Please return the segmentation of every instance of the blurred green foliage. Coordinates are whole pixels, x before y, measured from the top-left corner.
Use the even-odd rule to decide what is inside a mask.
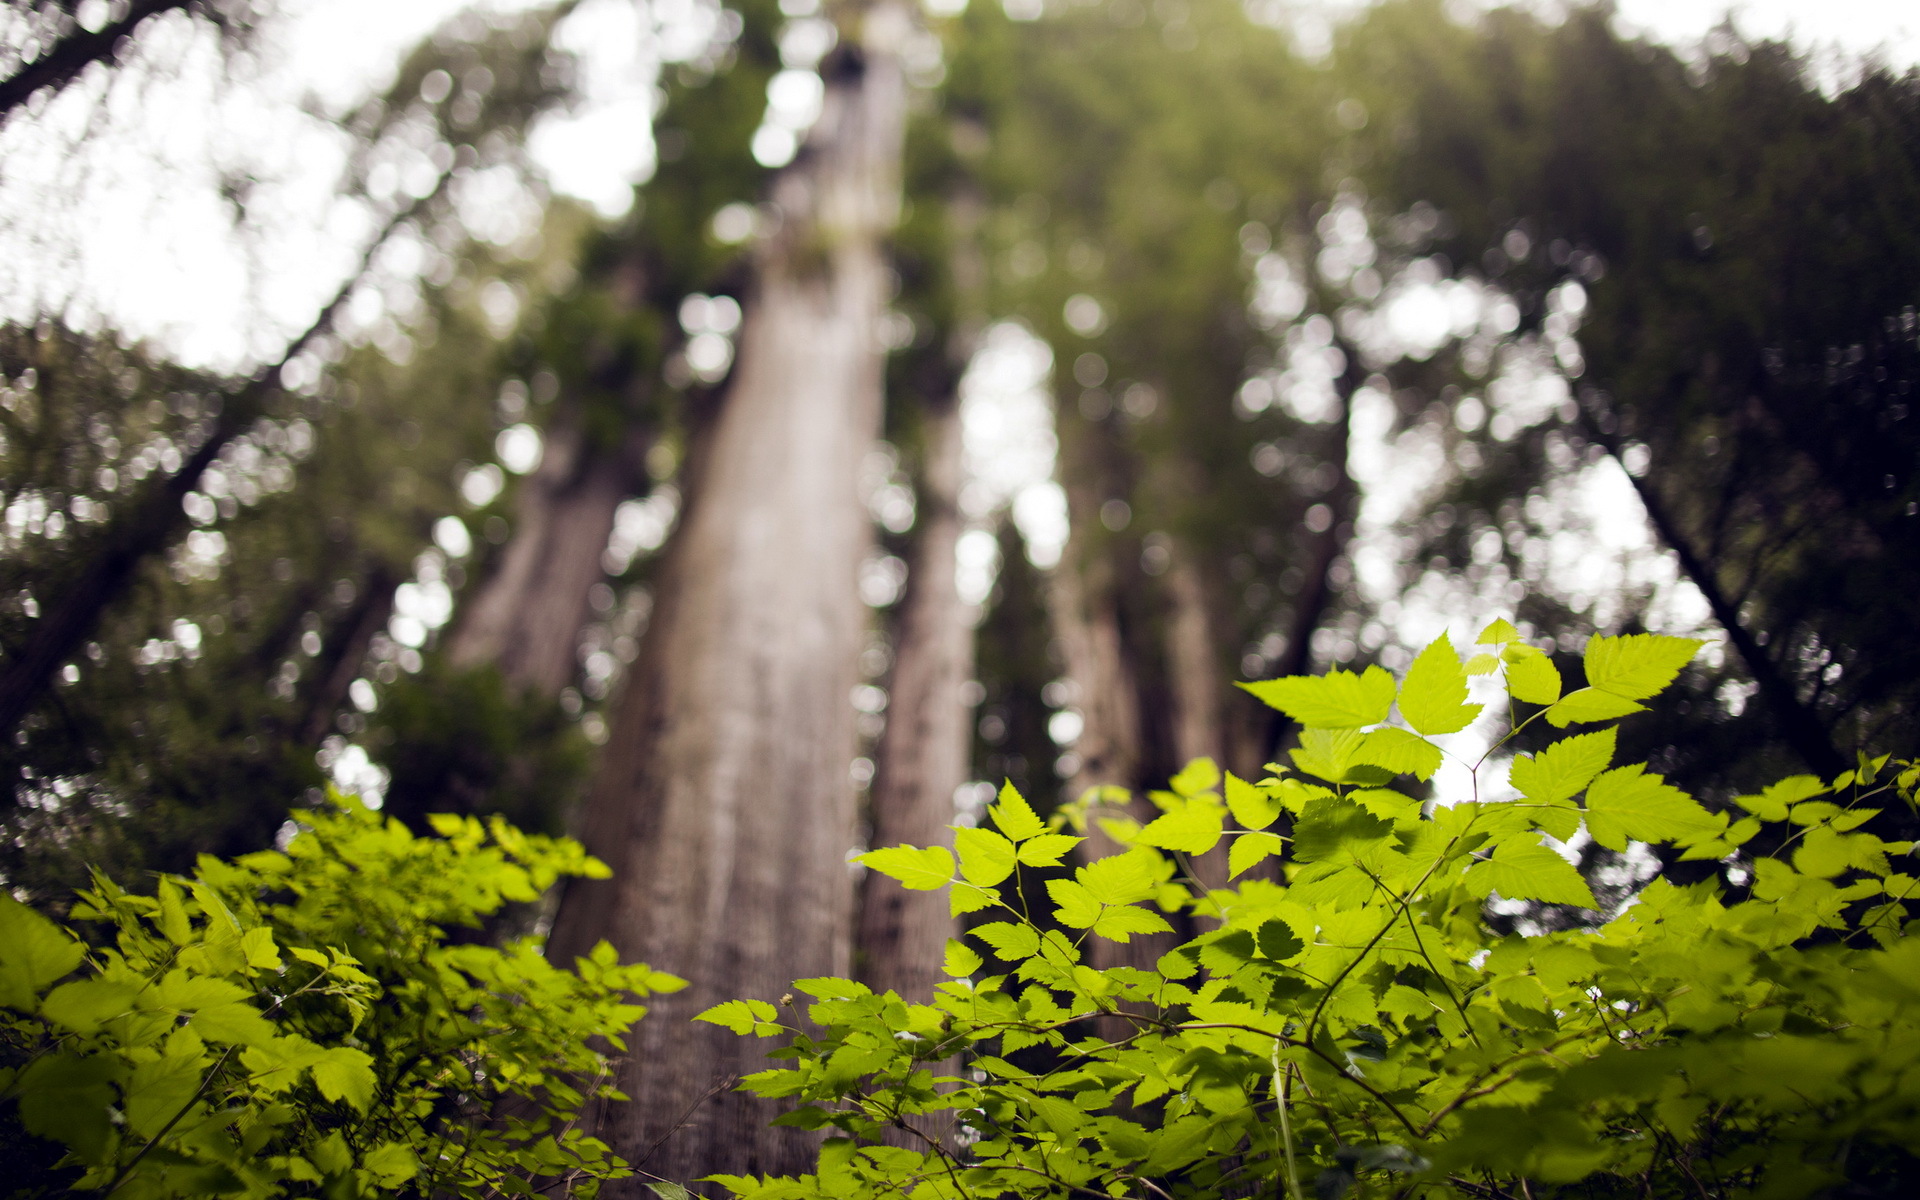
[[[1830,780],[1793,775],[1715,815],[1638,762],[1615,763],[1618,717],[1645,709],[1701,647],[1697,640],[1646,635],[1591,638],[1576,688],[1507,621],[1494,621],[1466,657],[1444,638],[1424,650],[1399,680],[1377,667],[1247,685],[1305,729],[1291,764],[1250,782],[1197,759],[1154,796],[1150,823],[1085,801],[1045,822],[1010,785],[978,826],[955,827],[956,848],[878,848],[861,861],[912,890],[948,889],[953,911],[989,918],[947,946],[946,973],[929,1004],[838,978],[796,981],[810,1001],[731,1000],[700,1015],[743,1036],[783,1039],[780,1064],[742,1081],[747,1090],[794,1103],[781,1122],[826,1133],[813,1175],[715,1178],[741,1198],[1084,1195],[1500,1197],[1900,1195],[1917,1177],[1911,1141],[1920,1106],[1913,1023],[1920,957],[1905,933],[1912,915],[1911,843],[1883,839],[1886,804],[1913,807],[1920,765],[1875,759]],[[1750,861],[1753,889],[1654,882],[1626,904],[1603,904],[1557,846],[1584,822],[1598,841],[1623,850],[1629,838],[1716,860],[1772,827],[1788,836]],[[1598,726],[1512,760],[1510,794],[1495,793],[1491,756],[1451,739],[1482,707],[1468,701],[1470,672],[1503,682],[1514,728]],[[1216,926],[1143,967],[1097,967],[1092,946],[1162,932],[1183,911],[1208,916]],[[1522,938],[1486,920],[1489,896],[1580,910],[1578,927]],[[1401,789],[1466,748],[1473,794],[1435,807]],[[1208,886],[1193,862],[1225,849],[1239,886]],[[1113,853],[1068,863],[1093,823],[1119,844]],[[898,1137],[944,1120],[958,1130],[951,1139]],[[1277,880],[1254,870],[1274,855],[1286,861]]]
[[[423,838],[338,796],[284,846],[226,861],[204,856],[192,877],[161,875],[154,895],[133,895],[99,874],[70,911],[68,929],[0,894],[0,1140],[8,1165],[5,1194],[32,1198],[85,1190],[142,1198],[224,1196],[496,1195],[537,1182],[586,1197],[627,1168],[577,1125],[585,1105],[611,1094],[606,1054],[645,1010],[632,1000],[681,986],[675,977],[618,961],[605,943],[570,969],[548,963],[534,938],[489,947],[456,941],[510,901],[532,901],[564,876],[606,874],[575,842],[525,835],[504,822],[440,815],[431,821],[439,836]]]

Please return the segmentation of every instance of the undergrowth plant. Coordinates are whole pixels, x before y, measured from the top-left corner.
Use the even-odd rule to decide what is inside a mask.
[[[1197,760],[1153,798],[1162,814],[1143,826],[1087,800],[1046,822],[1009,786],[979,828],[957,828],[956,848],[878,848],[862,861],[911,889],[950,889],[952,911],[977,923],[947,950],[948,981],[924,1004],[837,978],[798,981],[810,1004],[736,999],[701,1015],[744,1035],[786,1039],[746,1089],[794,1103],[781,1122],[828,1133],[815,1174],[797,1178],[712,1177],[742,1197],[1018,1197],[1659,1196],[1913,1195],[1920,1135],[1920,946],[1905,936],[1914,888],[1911,847],[1871,832],[1883,805],[1913,801],[1920,768],[1873,758],[1833,780],[1797,775],[1712,811],[1639,763],[1617,763],[1615,726],[1670,684],[1701,643],[1649,634],[1593,638],[1584,653],[1585,686],[1566,691],[1554,663],[1501,620],[1464,656],[1443,636],[1397,680],[1379,667],[1244,685],[1303,728],[1290,765],[1248,782]],[[1612,912],[1603,910],[1566,848],[1580,832],[1611,852],[1642,842],[1667,860],[1725,862],[1711,879],[1682,886],[1657,877]],[[1469,676],[1500,675],[1509,701],[1505,736],[1469,762],[1470,793],[1417,799],[1482,706],[1469,701]],[[1144,968],[1089,966],[1088,943],[1169,932],[1175,912],[1208,929]],[[1523,937],[1489,920],[1490,900],[1578,909],[1573,927]],[[1235,886],[1207,889],[1190,860],[1225,843]],[[1090,819],[1123,849],[1070,867]],[[1535,754],[1511,754],[1514,736],[1539,727],[1568,732]]]
[[[250,854],[231,862],[203,857],[193,878],[161,877],[152,895],[133,894],[101,876],[71,910],[69,929],[0,893],[0,1152],[0,1195],[106,1194],[131,1200],[196,1197],[593,1195],[600,1181],[631,1173],[576,1121],[589,1096],[614,1096],[602,1043],[613,1048],[644,1010],[632,1000],[681,983],[642,965],[621,965],[606,943],[568,969],[549,964],[533,937],[496,945],[456,943],[451,931],[476,926],[510,901],[531,901],[563,875],[605,876],[607,869],[571,841],[526,835],[497,819],[433,817],[439,837],[419,837],[350,799],[336,797],[333,811],[312,813],[284,850]]]

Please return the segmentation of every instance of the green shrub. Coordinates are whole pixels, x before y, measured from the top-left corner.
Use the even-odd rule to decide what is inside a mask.
[[[226,862],[204,857],[194,878],[161,877],[154,895],[135,895],[98,876],[70,916],[105,933],[95,943],[0,894],[0,1145],[15,1162],[0,1191],[22,1196],[91,1189],[132,1200],[212,1196],[503,1195],[559,1184],[582,1196],[629,1172],[576,1122],[589,1097],[614,1096],[596,1038],[613,1046],[644,1010],[631,999],[680,984],[642,965],[622,966],[605,943],[569,971],[548,964],[534,938],[498,947],[450,942],[449,930],[475,925],[510,901],[531,901],[563,875],[604,876],[607,869],[570,841],[526,835],[500,821],[434,817],[438,838],[420,838],[351,800],[336,798],[334,811],[315,814],[286,847]]]
[[[1467,660],[1442,638],[1397,681],[1380,668],[1246,685],[1304,727],[1290,766],[1248,783],[1197,761],[1154,798],[1163,814],[1144,826],[1085,805],[1045,823],[1008,787],[982,827],[957,830],[957,849],[876,849],[863,861],[912,889],[950,888],[953,912],[993,918],[969,931],[980,948],[950,942],[947,981],[926,1005],[834,978],[796,983],[814,1002],[791,1016],[762,999],[732,1001],[702,1015],[743,1034],[790,1039],[775,1053],[793,1060],[745,1080],[752,1092],[797,1103],[781,1122],[828,1131],[816,1174],[795,1179],[716,1178],[743,1197],[1290,1196],[1703,1196],[1912,1195],[1920,1130],[1920,945],[1907,938],[1913,847],[1875,837],[1869,826],[1895,791],[1911,806],[1919,767],[1885,780],[1885,758],[1829,781],[1798,775],[1713,812],[1638,764],[1616,765],[1613,726],[1669,684],[1700,643],[1650,635],[1593,639],[1584,655],[1587,686],[1566,693],[1551,661],[1498,621]],[[1422,802],[1396,780],[1429,780],[1480,707],[1469,702],[1468,675],[1499,672],[1512,699],[1509,727],[1603,725],[1510,760],[1511,789],[1500,789],[1495,751],[1474,761],[1472,798]],[[1582,830],[1608,851],[1645,843],[1670,859],[1727,860],[1724,873],[1683,887],[1658,877],[1610,913],[1559,847]],[[1149,969],[1089,966],[1088,941],[1169,931],[1174,912],[1219,919]],[[1501,932],[1486,916],[1493,898],[1585,911],[1572,927],[1530,936]],[[1196,881],[1189,859],[1226,843],[1236,886],[1210,891]],[[1069,870],[1065,865],[1091,818],[1125,848]]]

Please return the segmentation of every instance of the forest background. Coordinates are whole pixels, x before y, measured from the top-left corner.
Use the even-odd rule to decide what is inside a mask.
[[[518,916],[569,955],[599,940],[690,979],[635,1035],[660,1079],[616,1143],[647,1145],[706,1105],[673,1162],[744,1171],[798,1145],[748,1099],[709,1094],[759,1053],[681,1022],[719,999],[777,995],[797,976],[850,973],[907,992],[938,979],[947,908],[864,885],[844,862],[865,845],[936,843],[1010,780],[1043,806],[1099,786],[1154,788],[1196,756],[1253,776],[1291,734],[1231,682],[1408,659],[1450,621],[1502,614],[1566,667],[1593,633],[1701,634],[1715,643],[1630,751],[1711,804],[1799,769],[1832,777],[1913,724],[1920,490],[1910,396],[1920,342],[1920,83],[1894,65],[1801,53],[1724,27],[1679,50],[1621,34],[1607,9],[1483,12],[1404,2],[1340,13],[1203,2],[961,7],[579,3],[451,16],[372,85],[302,95],[304,137],[281,135],[249,89],[273,87],[280,14],[265,5],[134,3],[10,6],[3,173],[11,322],[0,335],[3,872],[15,895],[57,912],[94,865],[124,880],[284,840],[331,782],[423,830],[429,812],[502,813],[529,830],[577,833],[616,873]],[[124,327],[107,285],[167,251],[120,233],[132,181],[183,229],[216,220],[230,237],[218,322]],[[1566,847],[1611,906],[1656,874],[1704,870],[1577,839]],[[219,178],[197,209],[126,166],[135,147]],[[301,156],[338,162],[322,224],[287,217]],[[538,166],[571,138],[606,170],[570,198]],[[608,89],[600,43],[624,39],[628,77]]]

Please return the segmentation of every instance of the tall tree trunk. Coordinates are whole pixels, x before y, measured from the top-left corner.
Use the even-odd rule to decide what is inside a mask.
[[[1073,748],[1081,763],[1068,785],[1068,799],[1077,799],[1094,787],[1117,786],[1133,792],[1143,786],[1147,761],[1140,672],[1123,622],[1117,585],[1114,548],[1095,533],[1089,546],[1086,534],[1099,504],[1074,503],[1075,490],[1069,490],[1074,529],[1060,563],[1053,570],[1049,596],[1052,625],[1084,724]],[[1181,939],[1165,934],[1137,935],[1126,945],[1093,937],[1086,945],[1087,962],[1099,969],[1121,966],[1148,967]],[[1129,806],[1096,805],[1081,854],[1089,860],[1119,852],[1120,846],[1098,827],[1099,817],[1127,815],[1145,823],[1156,814],[1144,795],[1136,795]],[[1124,1036],[1125,1022],[1103,1020],[1099,1026],[1104,1036]]]
[[[852,886],[845,858],[854,841],[854,796],[848,772],[856,741],[849,698],[866,618],[855,580],[872,533],[856,484],[858,463],[879,432],[881,364],[875,333],[890,287],[881,241],[896,220],[906,90],[896,52],[910,17],[890,3],[868,13],[865,43],[828,61],[826,107],[801,157],[774,184],[781,225],[761,250],[733,381],[706,437],[687,513],[665,560],[645,644],[615,711],[613,735],[588,802],[586,843],[614,869],[613,879],[570,888],[557,917],[550,952],[562,962],[607,937],[626,959],[642,959],[689,979],[685,991],[662,997],[632,1035],[616,1084],[634,1100],[598,1110],[598,1132],[647,1175],[685,1182],[710,1173],[797,1172],[811,1167],[817,1139],[796,1129],[767,1127],[778,1108],[731,1091],[737,1077],[765,1067],[764,1045],[688,1019],[730,997],[779,998],[797,977],[848,973]],[[649,1196],[639,1176],[602,1194]]]
[[[551,431],[542,463],[517,496],[515,529],[501,560],[466,607],[447,648],[450,661],[459,668],[494,662],[508,683],[547,696],[557,695],[575,675],[579,633],[588,615],[588,591],[604,574],[601,562],[618,506],[633,490],[646,437],[643,429],[630,432],[626,445],[610,449],[594,445],[574,423],[564,423]]]
[[[1164,579],[1167,604],[1164,635],[1171,699],[1172,743],[1177,761],[1182,765],[1196,758],[1212,758],[1223,770],[1250,771],[1230,736],[1224,712],[1231,685],[1223,668],[1218,621],[1210,601],[1206,581],[1189,548],[1176,545]],[[1210,889],[1228,886],[1225,844],[1191,861],[1199,881]]]
[[[956,584],[956,548],[964,525],[958,502],[962,473],[962,431],[957,397],[929,405],[918,531],[904,604],[897,628],[886,725],[877,747],[869,842],[875,847],[903,844],[952,846],[953,793],[967,779],[970,745],[969,712],[960,691],[973,666],[973,630],[965,618]],[[956,929],[944,891],[911,891],[870,871],[863,882],[856,932],[856,963],[859,977],[876,991],[893,990],[913,1002],[926,1002],[943,976],[944,942]]]
[[[1142,729],[1137,674],[1127,653],[1118,606],[1109,578],[1109,566],[1071,536],[1066,551],[1052,573],[1049,589],[1051,621],[1083,725],[1073,750],[1080,764],[1067,785],[1067,798],[1076,800],[1091,788],[1110,786],[1133,788],[1139,780]]]

